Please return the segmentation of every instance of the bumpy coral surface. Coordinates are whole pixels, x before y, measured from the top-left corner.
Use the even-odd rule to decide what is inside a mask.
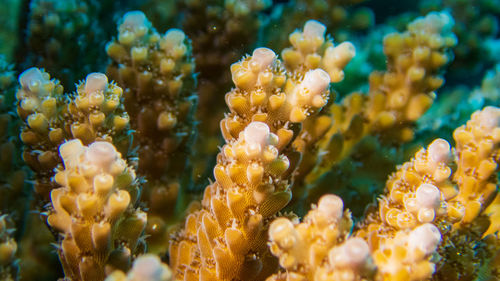
[[[55,175],[55,182],[61,186],[51,191],[52,208],[47,219],[48,224],[63,235],[59,254],[66,275],[73,280],[100,280],[104,279],[106,267],[121,269],[127,269],[131,260],[136,253],[139,239],[146,225],[147,214],[133,207],[137,200],[139,189],[133,168],[128,166],[116,149],[111,143],[100,141],[84,146],[79,139],[66,142],[58,148],[65,168]]]
[[[256,280],[279,281],[347,280],[400,281],[406,280],[467,281],[500,279],[500,196],[498,185],[500,150],[499,68],[498,0],[365,1],[361,0],[143,0],[66,0],[6,0],[0,12],[0,52],[7,52],[0,59],[0,279],[12,281],[51,280],[81,281]]]
[[[36,173],[37,181],[35,185],[36,191],[44,200],[48,200],[50,190],[54,188],[54,183],[50,181],[55,169],[62,161],[57,152],[58,146],[67,139],[79,138],[85,144],[89,144],[95,140],[114,141],[121,152],[127,154],[129,138],[127,132],[129,120],[128,116],[124,111],[121,103],[122,89],[114,84],[108,82],[108,78],[103,73],[93,73],[88,75],[85,80],[77,86],[77,91],[69,98],[63,95],[63,88],[57,80],[50,78],[49,74],[37,68],[30,68],[19,76],[20,88],[17,93],[18,107],[18,114],[25,124],[21,134],[21,139],[26,146],[23,155],[24,160]]]
[[[135,130],[133,145],[138,147],[138,174],[146,178],[143,197],[150,208],[148,227],[149,240],[152,251],[166,253],[168,246],[168,226],[178,220],[179,212],[184,206],[186,188],[180,189],[181,185],[186,187],[191,179],[191,161],[193,141],[195,136],[194,111],[197,99],[195,95],[194,62],[192,57],[190,41],[181,29],[170,29],[163,35],[158,34],[143,13],[138,10],[125,14],[118,28],[118,38],[107,45],[107,52],[112,61],[107,70],[108,74],[124,89],[124,105],[131,119],[131,129]]]

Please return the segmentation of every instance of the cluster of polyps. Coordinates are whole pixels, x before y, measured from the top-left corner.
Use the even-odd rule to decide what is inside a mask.
[[[349,211],[343,211],[343,201],[335,195],[325,195],[319,201],[318,206],[309,211],[302,223],[293,223],[289,218],[279,218],[272,222],[269,231],[270,244],[271,252],[279,258],[280,264],[287,272],[288,277],[295,277],[291,280],[356,280],[373,270],[371,263],[370,252],[367,244],[362,238],[347,238],[352,225]],[[279,274],[273,276],[271,280],[289,280]]]
[[[122,21],[121,25],[119,27],[118,41],[122,44],[126,46],[131,46],[136,43],[141,41],[141,45],[146,45],[150,43],[156,43],[160,39],[158,33],[152,28],[151,24],[147,19],[143,12],[137,11],[133,11],[125,14]],[[131,49],[131,56],[134,61],[142,61],[147,59],[147,46],[136,46]]]
[[[318,68],[318,69],[311,70],[305,73],[303,80],[295,87],[287,97],[287,103],[289,106],[289,120],[292,122],[303,122],[311,112],[311,109],[316,110],[322,107],[327,103],[328,97],[326,96],[330,81],[329,75],[323,70]]]
[[[69,107],[69,112],[75,121],[71,126],[71,131],[74,138],[80,139],[86,143],[90,142],[98,137],[110,140],[108,135],[110,131],[119,132],[129,125],[129,117],[125,112],[120,100],[122,96],[123,90],[115,84],[108,83],[108,79],[104,73],[92,73],[86,76],[85,81],[77,86],[77,94],[73,103]]]
[[[328,97],[328,90],[330,79],[327,73],[318,67],[294,78],[292,73],[286,72],[281,68],[281,64],[272,50],[265,48],[259,48],[254,51],[252,56],[232,65],[231,69],[233,81],[237,87],[226,95],[226,101],[232,113],[223,120],[221,125],[224,137],[228,140],[237,138],[239,133],[252,121],[261,121],[280,128],[270,128],[279,135],[286,133],[276,131],[280,129],[288,129],[284,124],[288,122],[298,123],[302,122],[310,115],[326,104]]]
[[[456,195],[456,191],[454,187],[447,182],[451,174],[451,170],[448,166],[451,154],[450,146],[448,142],[442,139],[437,139],[430,144],[427,150],[423,149],[419,151],[411,161],[404,164],[399,171],[394,174],[389,180],[387,184],[388,197],[381,201],[380,212],[380,217],[383,222],[397,229],[402,229],[413,228],[421,224],[432,222],[438,217],[446,215],[453,217],[453,220],[459,220],[461,216],[460,206],[456,206],[453,204],[444,203]]]
[[[487,205],[496,194],[497,186],[496,177],[493,176],[498,169],[497,160],[498,160],[500,141],[500,108],[488,106],[481,111],[475,112],[472,116],[470,121],[465,125],[456,129],[453,134],[456,142],[456,150],[458,158],[457,169],[453,177],[459,187],[459,191],[456,200],[461,202],[465,208],[465,214],[462,222],[469,223],[473,221]]]
[[[49,74],[33,67],[23,72],[19,77],[19,81],[21,88],[17,93],[17,98],[20,102],[19,107],[20,108],[19,113],[21,117],[26,120],[30,128],[39,133],[46,133],[48,130],[50,119],[54,117],[57,113],[57,96],[62,94],[63,89],[56,80],[51,80]]]
[[[63,187],[53,190],[51,195],[54,211],[49,217],[49,224],[62,232],[71,233],[71,225],[75,218],[85,221],[102,218],[102,224],[97,224],[93,227],[102,226],[106,224],[110,227],[109,223],[114,222],[125,210],[131,202],[131,196],[126,190],[120,189],[115,180],[120,175],[127,171],[129,184],[133,181],[135,176],[132,170],[128,170],[125,161],[120,158],[113,145],[107,142],[96,142],[87,147],[83,146],[80,140],[72,140],[61,145],[60,154],[64,162],[65,169],[56,174],[55,180]],[[65,205],[67,200],[74,201],[74,210]]]
[[[274,189],[256,188],[269,180],[266,177],[278,177],[289,168],[289,161],[287,157],[283,155],[279,155],[279,150],[275,147],[278,143],[278,136],[272,133],[266,123],[256,121],[249,124],[244,131],[240,133],[240,138],[235,142],[228,144],[223,147],[223,154],[225,158],[225,163],[219,163],[215,168],[214,173],[216,178],[224,188],[228,188],[233,187],[234,183],[248,185],[248,188],[254,192],[254,199],[257,203],[261,203],[267,197],[269,192],[274,192]],[[268,187],[272,187],[271,182]]]
[[[332,82],[339,82],[343,80],[344,76],[343,70],[355,54],[355,49],[351,42],[344,42],[335,47],[331,40],[326,40],[325,37],[326,26],[319,22],[314,20],[308,20],[305,24],[302,32],[298,30],[292,33],[289,38],[292,47],[284,49],[282,54],[287,70],[294,72],[298,71],[304,73],[308,70],[319,68],[324,69],[328,74]]]
[[[441,240],[441,235],[437,227],[430,223],[426,223],[416,228],[409,232],[404,231],[400,231],[396,233],[395,237],[385,240],[383,245],[373,253],[373,257],[376,264],[379,276],[383,277],[383,280],[425,280],[431,276],[434,271],[434,265],[430,260],[430,256],[436,251],[437,247]]]
[[[59,151],[64,164],[64,170],[59,171],[55,177],[55,181],[62,187],[52,190],[51,195],[53,209],[48,218],[49,225],[60,232],[64,237],[60,254],[66,275],[79,280],[90,280],[91,276],[100,278],[104,276],[104,267],[112,251],[120,251],[130,258],[134,252],[139,238],[146,224],[146,214],[132,207],[136,199],[137,189],[134,170],[129,168],[111,143],[105,142],[95,142],[87,147],[82,144],[80,140],[72,140],[61,145]],[[116,244],[114,240],[121,241],[121,245]]]
[[[278,70],[279,66],[276,54],[271,49],[265,48],[256,48],[253,52],[251,57],[234,64],[231,67],[232,79],[236,87],[237,87],[245,91],[249,91],[258,87],[268,88],[271,87],[281,87],[285,80],[284,75]]]

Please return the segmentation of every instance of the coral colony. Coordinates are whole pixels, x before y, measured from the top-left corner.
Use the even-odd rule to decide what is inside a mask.
[[[149,0],[145,1],[47,0],[6,0],[0,15],[0,151],[0,280],[129,281],[208,280],[337,281],[500,280],[500,196],[498,182],[500,154],[500,70],[499,1],[431,0],[392,4],[396,14],[387,14],[384,1],[328,0],[251,1],[247,0]]]

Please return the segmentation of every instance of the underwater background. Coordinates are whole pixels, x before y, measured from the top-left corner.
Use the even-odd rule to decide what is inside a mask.
[[[0,280],[132,281],[175,280],[500,280],[500,200],[498,177],[500,154],[500,0],[427,0],[421,1],[333,0],[0,0]]]

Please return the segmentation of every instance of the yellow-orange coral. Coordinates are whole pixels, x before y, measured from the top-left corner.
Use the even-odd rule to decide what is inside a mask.
[[[20,139],[26,144],[23,159],[36,173],[35,190],[48,202],[51,189],[55,186],[49,179],[54,175],[54,170],[61,161],[57,151],[59,145],[67,139],[80,138],[85,145],[97,140],[114,141],[118,149],[127,156],[129,147],[128,126],[129,119],[121,103],[122,89],[109,81],[103,73],[93,73],[88,75],[85,81],[77,86],[77,92],[69,99],[63,96],[63,88],[56,79],[50,79],[49,74],[36,68],[31,68],[20,74],[19,81],[22,87],[17,91],[18,107],[18,114],[25,123]]]
[[[217,164],[214,170],[215,182],[206,188],[202,203],[202,210],[195,212],[187,217],[184,229],[177,234],[170,246],[171,263],[177,279],[194,280],[201,278],[208,280],[262,280],[276,269],[276,263],[268,251],[266,244],[269,219],[287,204],[291,196],[289,186],[291,175],[298,161],[297,154],[290,149],[289,145],[300,122],[326,103],[329,77],[325,71],[319,69],[308,71],[300,81],[288,76],[274,52],[265,48],[259,48],[254,51],[252,56],[232,65],[231,70],[236,88],[226,95],[226,101],[231,111],[221,122],[221,127],[226,143],[217,159]]]
[[[128,166],[110,142],[95,142],[86,147],[77,139],[66,142],[60,146],[59,151],[64,163],[64,170],[60,170],[55,176],[55,180],[61,187],[52,190],[51,195],[53,209],[48,216],[48,224],[63,235],[59,254],[66,276],[74,280],[104,280],[106,267],[126,270],[130,265],[130,261],[136,253],[137,244],[146,224],[147,214],[134,207],[139,191],[133,168]]]

